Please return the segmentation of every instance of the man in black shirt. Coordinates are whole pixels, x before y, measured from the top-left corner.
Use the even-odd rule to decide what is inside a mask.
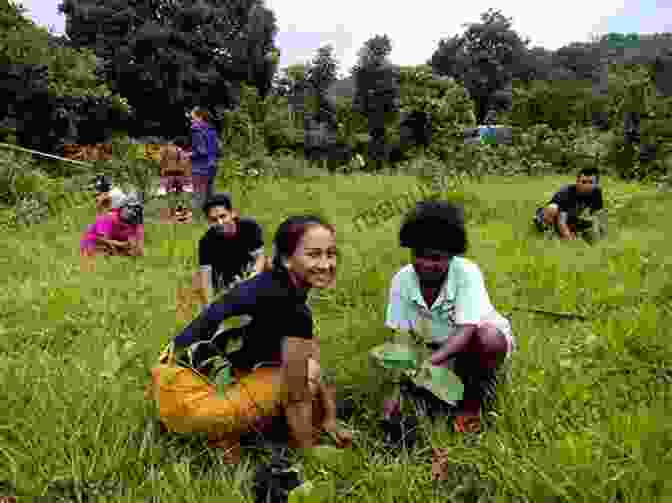
[[[207,201],[203,208],[210,227],[206,233],[199,241],[198,251],[200,272],[198,282],[203,300],[208,304],[212,303],[213,296],[228,288],[238,277],[242,277],[250,273],[259,273],[264,269],[266,262],[264,251],[263,232],[259,224],[252,218],[239,217],[238,211],[232,208],[231,197],[227,194],[215,194]]]
[[[602,191],[599,185],[599,177],[597,168],[584,168],[579,173],[575,184],[565,186],[555,194],[547,206],[538,209],[535,216],[534,221],[540,231],[544,231],[549,228],[557,230],[562,238],[571,240],[576,239],[576,233],[590,230],[593,226],[592,222],[580,218],[581,213],[588,209],[592,215],[604,208]]]

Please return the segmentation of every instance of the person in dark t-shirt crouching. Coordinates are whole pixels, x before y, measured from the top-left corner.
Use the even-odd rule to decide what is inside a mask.
[[[207,409],[213,411],[214,425],[227,424],[226,428],[220,428],[197,421],[190,422],[187,428],[195,432],[208,431],[211,446],[226,450],[225,463],[240,462],[241,436],[258,426],[270,415],[284,414],[287,420],[289,446],[307,450],[315,446],[320,432],[329,433],[340,448],[352,446],[353,435],[338,425],[336,413],[335,386],[327,382],[320,361],[319,337],[315,332],[312,311],[307,301],[310,290],[335,287],[338,252],[335,228],[316,215],[301,215],[287,218],[279,227],[274,240],[274,254],[270,268],[233,288],[216,300],[174,338],[172,345],[177,361],[190,353],[192,367],[207,375],[207,363],[213,354],[224,354],[237,378],[224,398],[198,392],[198,396],[189,397],[181,407],[188,413]],[[243,328],[233,328],[217,334],[217,329],[224,320],[247,314],[252,321]],[[241,349],[227,353],[229,340],[242,339]],[[252,408],[246,404],[250,397],[254,398]],[[161,418],[171,423],[175,416]]]
[[[544,207],[537,209],[534,220],[538,230],[542,232],[550,228],[556,230],[560,235],[562,239],[575,240],[578,233],[595,230],[595,222],[579,217],[586,209],[590,209],[591,216],[604,209],[603,195],[599,183],[599,176],[597,168],[584,168],[579,173],[575,183],[564,187],[554,195],[549,203]]]
[[[263,230],[253,218],[240,217],[237,210],[233,209],[230,194],[214,194],[202,208],[209,222],[209,229],[199,241],[198,250],[199,263],[198,284],[204,304],[210,304],[214,296],[228,289],[234,281],[252,273],[261,273],[267,264],[264,252]]]

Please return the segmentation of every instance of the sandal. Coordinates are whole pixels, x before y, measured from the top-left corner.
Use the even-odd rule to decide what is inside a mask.
[[[463,414],[455,417],[454,428],[457,433],[479,433],[481,430],[481,425],[480,414]]]

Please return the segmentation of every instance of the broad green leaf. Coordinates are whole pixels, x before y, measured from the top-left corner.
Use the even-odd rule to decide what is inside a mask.
[[[443,401],[450,402],[455,402],[462,399],[464,391],[464,386],[461,380],[451,369],[432,365],[427,361],[422,367],[416,376],[412,379],[415,384],[428,390]]]
[[[332,500],[332,496],[329,489],[329,484],[325,483],[320,483],[316,484],[311,481],[306,481],[300,486],[289,492],[288,497],[288,503],[325,503]]]
[[[411,370],[416,368],[418,364],[416,353],[408,346],[403,344],[387,343],[373,348],[370,353],[372,357],[386,369],[395,370]]]

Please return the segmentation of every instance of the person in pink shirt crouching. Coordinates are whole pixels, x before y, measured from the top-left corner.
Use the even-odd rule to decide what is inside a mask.
[[[80,255],[84,260],[83,265],[86,269],[90,268],[91,263],[89,259],[101,254],[107,256],[144,256],[144,239],[143,206],[137,197],[127,195],[117,189],[113,189],[110,194],[111,208],[109,212],[98,216],[95,222],[85,232],[80,243]]]

